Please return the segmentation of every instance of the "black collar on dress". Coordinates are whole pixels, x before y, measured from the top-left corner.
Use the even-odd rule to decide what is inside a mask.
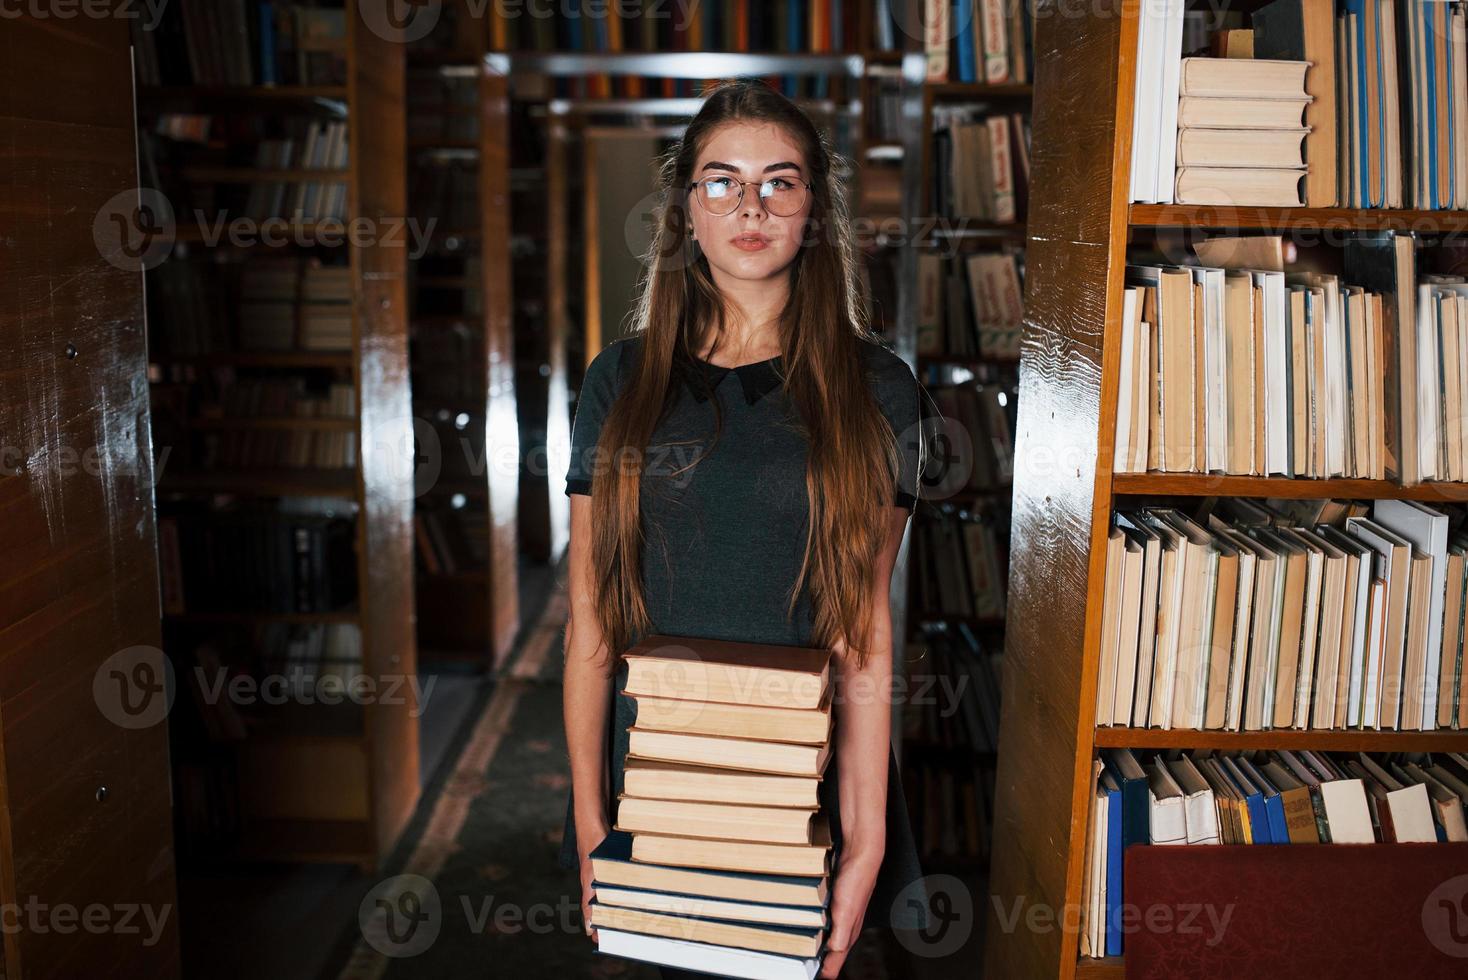
[[[728,372],[734,371],[738,376],[744,391],[747,404],[753,405],[763,396],[781,386],[781,377],[776,369],[784,362],[782,357],[739,366],[734,368],[718,366],[697,358],[691,358],[694,371],[701,372],[707,383],[706,391],[691,371],[684,379],[691,394],[700,403],[708,401],[708,392],[716,388]]]

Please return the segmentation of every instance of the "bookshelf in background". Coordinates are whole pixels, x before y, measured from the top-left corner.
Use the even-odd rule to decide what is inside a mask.
[[[1380,501],[1426,501],[1447,514],[1465,498],[1464,483],[1399,481],[1403,453],[1390,436],[1411,413],[1418,385],[1405,385],[1406,402],[1385,395],[1384,410],[1393,419],[1371,432],[1388,451],[1385,479],[1361,461],[1377,459],[1369,443],[1321,463],[1300,464],[1292,448],[1270,462],[1223,466],[1125,463],[1116,473],[1118,401],[1154,392],[1124,384],[1126,338],[1142,336],[1130,328],[1128,264],[1209,266],[1191,256],[1211,234],[1258,232],[1284,236],[1286,273],[1307,273],[1289,284],[1311,289],[1350,284],[1382,295],[1393,322],[1443,332],[1443,320],[1401,316],[1423,282],[1415,272],[1461,273],[1451,245],[1437,240],[1461,226],[1453,213],[1320,207],[1285,208],[1126,203],[1136,191],[1134,124],[1139,71],[1137,11],[1123,8],[1066,22],[1037,21],[1037,147],[1035,200],[1029,215],[1030,258],[1015,480],[1011,590],[998,764],[999,780],[991,888],[996,908],[1018,896],[1059,910],[1086,905],[1088,843],[1101,818],[1092,808],[1099,764],[1109,773],[1125,748],[1149,764],[1160,755],[1170,767],[1194,749],[1261,764],[1297,760],[1327,784],[1365,752],[1387,768],[1463,751],[1462,727],[1380,730],[1361,720],[1319,728],[1320,689],[1310,675],[1290,688],[1310,709],[1302,718],[1297,700],[1272,703],[1293,721],[1272,725],[1156,718],[1156,699],[1142,728],[1134,690],[1130,719],[1114,714],[1126,696],[1105,685],[1125,677],[1105,655],[1118,624],[1107,611],[1108,551],[1116,510],[1162,504],[1192,518],[1216,514],[1251,525],[1239,540],[1291,543],[1288,515],[1307,527],[1348,516],[1316,517],[1309,501],[1359,501],[1374,514]],[[991,914],[986,969],[998,975],[1120,977],[1124,964],[1119,956],[1083,957],[1080,931],[997,930]],[[1362,799],[1364,841],[1389,840]],[[1239,5],[1214,26],[1245,27],[1255,5]],[[1387,336],[1381,372],[1396,375],[1399,344]],[[1359,252],[1382,230],[1413,233],[1382,242],[1373,258]],[[1231,675],[1247,682],[1255,668],[1251,652],[1246,673],[1234,646]],[[1270,514],[1275,529],[1252,530],[1258,513]],[[1263,417],[1266,434],[1281,422],[1282,408]],[[1135,432],[1157,436],[1143,413]],[[1289,776],[1268,773],[1267,786],[1284,785]],[[1178,680],[1202,681],[1185,663]],[[1211,407],[1196,417],[1210,432]],[[1182,36],[1208,40],[1190,26]],[[1435,288],[1452,292],[1449,278]]]
[[[504,474],[504,453],[519,443],[502,425],[491,427],[489,418],[508,415],[516,427],[517,386],[492,382],[513,371],[513,345],[508,344],[509,244],[497,234],[509,225],[505,176],[504,79],[490,76],[483,65],[487,25],[471,17],[463,4],[451,4],[426,38],[408,49],[408,198],[412,215],[426,233],[423,248],[410,259],[410,359],[415,424],[421,428],[419,441],[437,446],[438,473],[415,500],[414,529],[417,577],[417,631],[423,655],[493,666],[508,654],[519,622],[516,518],[519,466]]]
[[[395,239],[405,215],[402,49],[364,30],[350,0],[344,5],[271,4],[259,25],[242,25],[244,5],[191,2],[170,6],[156,30],[135,29],[143,181],[170,203],[178,231],[172,252],[148,274],[152,440],[169,454],[157,488],[165,644],[180,688],[171,722],[179,848],[187,857],[349,862],[371,868],[393,847],[419,793],[411,566],[411,477],[389,451],[362,453],[362,446],[392,447],[409,434],[404,243]],[[368,235],[346,234],[353,217],[370,218]],[[343,696],[352,688],[377,692],[372,698]]]
[[[910,50],[895,65],[895,81],[872,121],[897,140],[902,169],[903,243],[894,255],[901,309],[894,347],[913,364],[927,394],[923,415],[941,417],[928,450],[932,455],[908,543],[906,597],[908,610],[906,670],[910,693],[929,683],[946,711],[909,704],[899,738],[905,786],[927,871],[952,871],[981,890],[990,858],[1000,677],[1002,673],[1015,417],[1018,396],[1017,357],[1022,308],[1029,148],[1030,64],[1026,20],[1017,4],[1009,21],[998,4],[984,13],[975,4],[973,21],[931,50]],[[991,57],[974,63],[973,51],[984,52],[987,35]]]

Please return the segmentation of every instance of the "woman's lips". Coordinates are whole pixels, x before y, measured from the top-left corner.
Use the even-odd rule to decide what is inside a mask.
[[[769,246],[769,239],[759,234],[744,234],[731,239],[732,244],[737,248],[751,252],[763,250]]]

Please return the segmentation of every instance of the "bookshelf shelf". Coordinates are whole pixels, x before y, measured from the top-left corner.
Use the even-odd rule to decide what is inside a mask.
[[[1468,229],[1468,212],[1439,210],[1390,210],[1382,209],[1234,207],[1134,204],[1129,208],[1129,222],[1132,227],[1179,228],[1194,227],[1228,229],[1232,228],[1284,232],[1295,230],[1391,230],[1430,233],[1461,232]]]
[[[320,431],[352,432],[356,430],[356,419],[344,417],[199,417],[188,421],[192,428],[213,430]]]
[[[180,614],[169,614],[166,618],[173,622],[203,625],[249,625],[274,623],[296,625],[327,624],[349,624],[359,621],[359,613],[352,609],[330,612],[306,613],[226,611],[216,612],[188,612]]]
[[[1234,732],[1175,729],[1140,729],[1121,727],[1102,727],[1095,730],[1094,744],[1098,747],[1157,749],[1213,749],[1231,751],[1249,751],[1259,749],[1315,750],[1352,752],[1435,751],[1468,751],[1468,731],[1440,730],[1425,731],[1285,730]]]
[[[1124,957],[1116,957],[1094,958],[1083,957],[1078,960],[1075,971],[1075,977],[1079,980],[1125,980]]]
[[[238,86],[174,85],[170,86],[145,86],[139,88],[139,99],[150,103],[201,100],[226,100],[264,103],[273,112],[280,102],[320,100],[347,101],[349,89],[345,86]]]
[[[1280,477],[1229,476],[1210,474],[1148,474],[1117,474],[1112,477],[1112,493],[1118,495],[1267,497],[1295,499],[1349,498],[1354,499],[1404,499],[1446,502],[1468,501],[1468,483],[1427,483],[1405,486],[1389,481],[1353,479],[1304,479]]]
[[[326,182],[345,182],[350,180],[352,173],[348,170],[314,169],[282,169],[276,170],[246,167],[187,167],[181,173],[186,179],[198,182],[227,183],[281,182],[286,183],[315,181]]]
[[[270,368],[315,368],[348,369],[352,363],[351,352],[339,351],[275,351],[271,352],[231,352],[191,356],[172,357],[155,355],[149,358],[153,363],[163,365],[187,365],[203,367]]]
[[[276,470],[260,469],[251,471],[173,472],[165,471],[159,485],[159,492],[207,494],[237,494],[255,496],[356,498],[357,489],[355,479],[356,471],[352,469],[308,470]]]
[[[1012,100],[1032,98],[1034,93],[1033,86],[1028,84],[996,84],[949,82],[930,83],[925,86],[925,94],[933,101],[972,101],[1005,99]]]

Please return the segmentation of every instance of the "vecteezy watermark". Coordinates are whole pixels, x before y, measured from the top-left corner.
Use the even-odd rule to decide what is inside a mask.
[[[972,894],[968,887],[956,876],[941,874],[927,876],[906,886],[895,898],[891,912],[894,933],[901,945],[916,956],[932,959],[952,955],[964,947],[973,931],[975,916]]]
[[[15,902],[0,904],[0,933],[11,935],[22,933],[70,935],[79,932],[98,935],[140,936],[142,946],[152,947],[160,941],[173,908],[170,904],[156,906],[145,903],[91,903],[83,906],[67,903],[48,904],[32,894],[23,903]]]
[[[1422,926],[1427,937],[1434,947],[1448,956],[1459,958],[1468,958],[1468,874],[1460,874],[1443,882],[1428,895],[1424,902],[1421,915]]]
[[[27,17],[39,20],[109,19],[140,20],[145,31],[158,27],[169,0],[0,0],[0,20],[11,20]]]
[[[94,218],[93,229],[94,244],[102,258],[115,267],[131,272],[138,272],[155,267],[171,254],[176,240],[176,223],[173,208],[166,196],[152,188],[131,188],[114,195],[99,208]]]
[[[28,449],[18,446],[0,446],[0,475],[17,476],[28,474],[39,476],[67,478],[84,475],[96,478],[127,476],[142,478],[147,471],[146,447],[133,447],[138,451],[130,452],[119,446],[77,448],[65,442]],[[153,487],[161,478],[171,452],[171,447],[162,447],[151,467]],[[84,352],[68,348],[68,356],[79,356]]]
[[[118,651],[102,663],[94,674],[92,686],[94,701],[103,715],[120,728],[134,730],[149,728],[163,721],[171,709],[176,694],[172,665],[161,649],[152,646],[140,645]]]
[[[397,958],[416,956],[431,947],[439,935],[443,922],[443,911],[439,894],[432,881],[417,874],[402,874],[382,881],[368,892],[359,906],[359,923],[364,940],[374,949],[386,956]]]
[[[672,20],[675,31],[681,32],[687,29],[701,0],[460,0],[454,6],[456,13],[478,21],[491,17],[507,21],[528,18],[542,20],[554,18],[564,21],[601,21],[615,19],[626,21],[646,19]],[[391,43],[411,43],[427,37],[438,26],[443,14],[444,0],[359,0],[358,6],[364,26],[376,36]]]
[[[359,906],[359,925],[365,942],[384,956],[405,958],[419,955],[431,947],[446,927],[459,924],[449,910],[456,908],[462,919],[462,928],[471,935],[529,933],[539,935],[558,933],[568,935],[581,934],[579,900],[563,893],[554,904],[542,902],[525,905],[497,900],[493,894],[478,896],[460,895],[456,904],[446,905],[434,883],[419,874],[405,873],[383,880],[368,892]]]
[[[1212,947],[1222,941],[1236,907],[1233,902],[1220,907],[1212,903],[1158,903],[1144,905],[1123,902],[1107,910],[1115,925],[1124,935],[1143,931],[1160,934],[1201,936],[1205,946]],[[1058,929],[1068,932],[1080,931],[1084,908],[1079,903],[1069,903],[1059,910],[1049,903],[1028,901],[1026,896],[1018,896],[1007,902],[998,895],[990,895],[998,927],[1007,934],[1022,929],[1034,933],[1048,933]]]

